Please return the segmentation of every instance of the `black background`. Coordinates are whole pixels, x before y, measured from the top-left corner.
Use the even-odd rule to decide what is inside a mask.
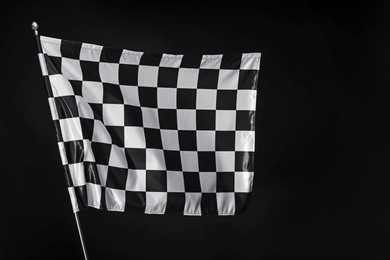
[[[36,19],[43,35],[140,51],[176,53],[221,53],[261,51],[262,55],[258,96],[256,130],[256,168],[253,196],[247,213],[236,217],[207,217],[153,216],[138,214],[105,212],[91,209],[80,214],[90,259],[382,259],[390,259],[390,120],[390,18],[390,5],[383,2],[368,1],[364,3],[334,4],[323,1],[284,3],[258,2],[258,8],[240,1],[218,6],[193,6],[191,2],[178,6],[146,4],[139,6],[112,1],[103,2],[31,1],[1,7],[1,111],[1,161],[0,259],[83,259],[75,222],[67,192],[43,80],[40,70],[30,24]]]

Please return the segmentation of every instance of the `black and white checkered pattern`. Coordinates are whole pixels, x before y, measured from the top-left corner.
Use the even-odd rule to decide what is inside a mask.
[[[243,211],[247,204],[253,186],[256,92],[260,59],[260,53],[232,55],[183,55],[149,54],[40,36],[43,53],[39,54],[42,72],[48,84],[49,104],[57,132],[59,150],[66,174],[68,187],[74,211],[90,207],[112,211],[136,211],[153,214],[177,213],[187,215],[215,214],[220,215],[233,215]]]

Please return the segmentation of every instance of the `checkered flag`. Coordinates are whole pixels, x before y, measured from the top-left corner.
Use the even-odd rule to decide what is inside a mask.
[[[144,53],[40,36],[42,51],[39,55],[40,63],[48,88],[50,110],[56,129],[60,154],[64,168],[69,192],[74,212],[90,207],[111,211],[136,211],[151,214],[164,214],[173,213],[185,215],[234,215],[243,211],[248,203],[253,181],[254,161],[256,92],[260,59],[260,53],[225,55],[177,55]]]

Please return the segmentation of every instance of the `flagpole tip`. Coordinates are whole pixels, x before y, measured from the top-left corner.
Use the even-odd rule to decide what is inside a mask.
[[[37,31],[38,30],[38,26],[37,22],[33,21],[35,22],[32,22],[31,26],[32,30]]]
[[[33,30],[37,30],[38,29],[38,25],[37,22],[34,21],[34,23],[33,21],[31,26]]]

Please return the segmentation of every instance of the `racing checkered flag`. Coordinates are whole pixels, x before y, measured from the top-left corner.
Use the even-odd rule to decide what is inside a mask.
[[[175,213],[185,215],[234,215],[246,209],[253,182],[254,166],[256,91],[260,61],[260,53],[221,55],[177,55],[144,53],[46,37],[36,35],[41,49],[39,55],[42,72],[48,88],[50,110],[57,132],[58,144],[74,212],[90,207],[111,211],[136,211],[151,214]]]

